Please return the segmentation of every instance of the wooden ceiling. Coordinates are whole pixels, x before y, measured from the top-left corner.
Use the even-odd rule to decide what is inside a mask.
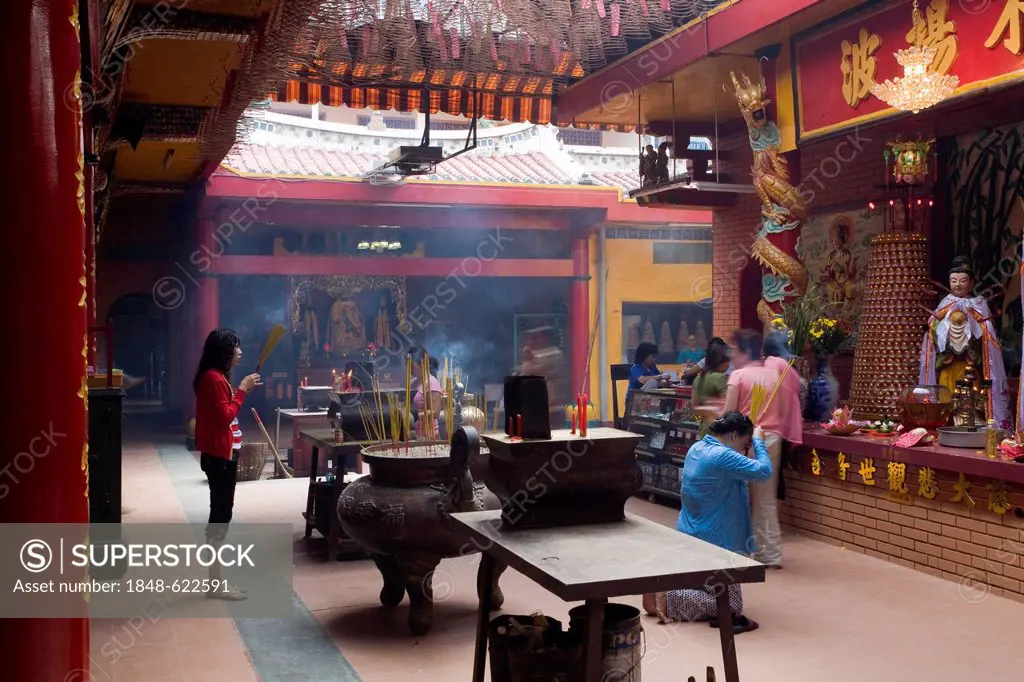
[[[139,184],[184,185],[200,177],[209,161],[216,165],[222,141],[215,139],[223,127],[215,125],[218,117],[226,112],[239,68],[253,53],[266,19],[282,0],[191,0],[186,3],[169,3],[156,0],[113,1],[102,2],[100,64],[87,71],[91,115],[95,134],[95,149],[114,193],[126,186],[139,190]]]
[[[741,56],[717,56],[702,60],[674,74],[672,78],[650,84],[635,92],[612,93],[608,102],[582,116],[580,122],[620,127],[667,121],[707,122],[722,121],[739,117],[729,77],[730,71],[746,71],[749,75],[757,72],[758,62],[756,58]]]
[[[714,121],[717,115],[719,122],[740,118],[730,80],[730,71],[744,70],[751,76],[758,71],[758,61],[754,54],[767,46],[788,43],[793,36],[848,12],[875,4],[879,0],[826,0],[780,22],[765,28],[729,46],[727,53],[713,53],[676,72],[670,79],[647,84],[630,92],[626,87],[608,93],[609,101],[576,117],[580,123],[616,126],[635,126],[639,121],[643,124],[658,122],[679,121],[709,123]],[[648,61],[666,48],[656,41],[619,61],[642,60],[646,52]],[[704,41],[704,36],[700,28],[693,28],[687,40]],[[587,79],[602,79],[602,72],[596,72]],[[675,87],[675,102],[673,110],[673,82]]]

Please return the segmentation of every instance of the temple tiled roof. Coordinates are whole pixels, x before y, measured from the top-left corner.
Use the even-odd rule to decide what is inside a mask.
[[[345,151],[308,146],[267,146],[251,144],[238,144],[225,158],[218,173],[227,173],[318,178],[349,178],[360,177],[387,162],[387,156],[382,152]],[[517,153],[491,152],[470,152],[438,164],[436,175],[420,176],[428,180],[485,183],[517,183],[571,185],[580,184],[582,172],[566,170],[555,159],[541,151]],[[625,171],[591,172],[592,184],[629,190],[639,186],[639,178]]]
[[[601,186],[606,186],[617,187],[627,191],[639,188],[641,184],[639,174],[617,170],[606,172],[593,172],[590,174],[594,184]]]

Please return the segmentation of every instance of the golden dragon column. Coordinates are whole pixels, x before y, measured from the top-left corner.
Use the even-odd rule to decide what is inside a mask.
[[[761,200],[761,224],[750,253],[762,267],[762,292],[757,308],[758,316],[766,325],[780,313],[782,302],[804,294],[808,284],[807,272],[800,260],[800,226],[808,211],[804,202],[791,182],[787,163],[780,151],[781,138],[777,125],[768,119],[767,107],[771,100],[767,98],[765,82],[762,78],[755,84],[742,71],[738,78],[735,73],[730,73],[739,106],[748,128],[749,140],[753,153],[752,176],[754,186]]]

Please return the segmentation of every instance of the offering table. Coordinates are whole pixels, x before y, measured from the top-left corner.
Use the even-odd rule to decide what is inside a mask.
[[[793,469],[785,470],[786,496],[781,515],[783,524],[802,534],[959,583],[962,594],[966,591],[979,599],[994,593],[1024,602],[1024,465],[987,457],[984,452],[935,444],[905,448],[892,445],[896,438],[856,434],[846,437],[831,435],[815,425],[806,427]]]
[[[338,553],[362,553],[358,545],[342,535],[336,510],[338,499],[344,486],[344,474],[360,471],[360,451],[369,443],[356,441],[336,442],[334,428],[321,429],[304,429],[299,432],[299,438],[311,448],[311,452],[306,509],[303,515],[305,519],[305,537],[308,541],[316,524],[317,514],[328,514],[327,548],[326,561],[332,563]],[[330,491],[326,504],[317,503],[317,487],[326,485]],[[321,457],[325,463],[323,470],[330,472],[331,478],[325,481],[318,481]]]
[[[484,682],[493,578],[498,562],[516,570],[565,601],[585,601],[587,617],[583,656],[585,682],[601,682],[601,648],[605,602],[611,597],[677,589],[711,586],[716,590],[726,682],[738,682],[739,678],[727,585],[765,581],[764,565],[630,513],[620,522],[542,528],[502,530],[500,510],[451,514],[452,529],[465,534],[467,551],[480,549],[482,556],[478,577],[480,600],[475,648],[473,682]]]

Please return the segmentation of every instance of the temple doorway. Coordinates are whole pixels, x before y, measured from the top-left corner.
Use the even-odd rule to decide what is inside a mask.
[[[167,312],[155,303],[150,294],[127,294],[114,301],[108,312],[113,331],[113,344],[114,366],[126,374],[125,410],[137,413],[153,413],[165,411],[168,407],[169,392],[167,366],[169,342],[169,322]]]

